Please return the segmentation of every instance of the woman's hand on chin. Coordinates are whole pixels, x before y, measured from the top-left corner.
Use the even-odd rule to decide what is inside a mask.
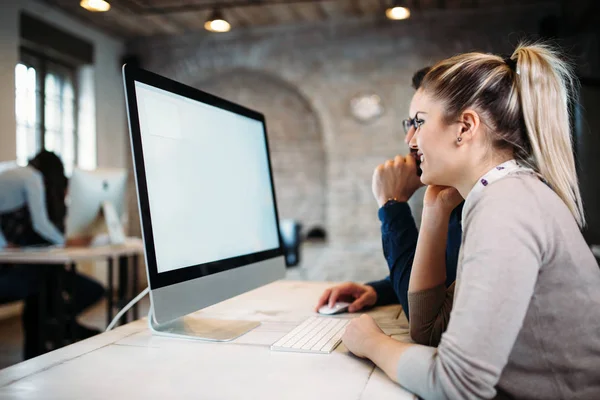
[[[423,201],[424,209],[436,210],[448,215],[464,200],[458,190],[452,187],[446,186],[431,185],[427,187]]]

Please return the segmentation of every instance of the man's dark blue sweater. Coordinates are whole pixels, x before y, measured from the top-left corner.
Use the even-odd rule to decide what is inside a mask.
[[[378,215],[381,222],[381,227],[383,250],[390,272],[389,276],[382,280],[368,283],[377,293],[377,306],[389,304],[401,304],[408,318],[408,287],[417,244],[418,232],[415,222],[408,204],[403,202],[387,205],[379,209]],[[446,250],[446,287],[450,286],[456,278],[457,265],[462,233],[461,216],[464,201],[454,209],[450,217]]]

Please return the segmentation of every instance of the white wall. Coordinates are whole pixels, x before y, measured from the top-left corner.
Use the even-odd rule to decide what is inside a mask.
[[[0,7],[0,161],[12,160],[16,158],[16,128],[14,106],[14,69],[19,57],[19,15],[22,10],[37,18],[45,21],[92,43],[95,49],[94,78],[96,113],[96,132],[98,152],[97,157],[99,167],[126,167],[127,160],[125,151],[129,151],[127,139],[125,105],[121,78],[120,61],[125,50],[123,42],[100,32],[56,10],[34,0],[2,0]]]

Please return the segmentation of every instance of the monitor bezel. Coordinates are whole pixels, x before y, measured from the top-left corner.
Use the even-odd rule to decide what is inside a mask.
[[[123,75],[126,101],[135,175],[138,193],[138,200],[146,257],[150,289],[156,289],[195,279],[223,271],[229,270],[277,257],[282,256],[284,252],[280,231],[279,219],[268,138],[266,122],[263,114],[197,89],[135,66],[124,64],[123,69]],[[266,149],[278,237],[278,248],[206,263],[192,265],[178,269],[159,273],[157,263],[156,253],[144,160],[135,84],[136,81],[160,89],[206,104],[256,120],[262,123]]]

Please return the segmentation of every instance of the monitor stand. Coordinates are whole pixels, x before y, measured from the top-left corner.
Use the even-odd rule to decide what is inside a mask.
[[[117,212],[113,204],[107,200],[102,203],[101,217],[103,221],[108,232],[109,239],[111,244],[122,244],[125,242],[125,238],[124,229]]]
[[[158,324],[155,320],[153,313],[153,308],[151,305],[148,317],[148,324],[151,331],[156,335],[174,337],[186,339],[219,342],[230,341],[239,337],[262,324],[258,321],[249,321],[227,320],[198,318],[191,315],[187,315],[170,322],[162,324]]]

